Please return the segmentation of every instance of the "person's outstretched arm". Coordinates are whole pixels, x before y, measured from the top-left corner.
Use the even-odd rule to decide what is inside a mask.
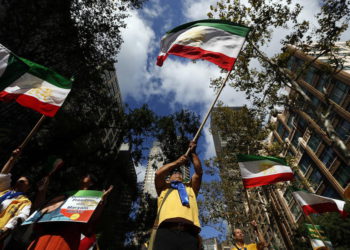
[[[14,164],[16,160],[19,156],[21,153],[21,149],[18,148],[13,151],[11,156],[7,162],[6,162],[1,171],[1,174],[6,174],[10,173]]]
[[[165,180],[167,176],[171,170],[184,164],[187,162],[187,156],[183,155],[175,161],[165,165],[156,171],[155,176],[155,185],[158,196],[161,192],[165,187],[166,185],[166,181]]]
[[[262,250],[269,245],[265,240],[263,236],[259,230],[258,231],[258,226],[255,220],[254,219],[251,223],[252,227],[253,227],[254,231],[257,235],[259,240],[258,245],[257,243],[258,250]]]
[[[197,196],[198,194],[200,189],[202,178],[203,172],[200,160],[196,153],[196,143],[192,141],[190,143],[190,147],[191,151],[190,152],[191,158],[194,168],[194,173],[191,179],[191,184],[194,191]]]

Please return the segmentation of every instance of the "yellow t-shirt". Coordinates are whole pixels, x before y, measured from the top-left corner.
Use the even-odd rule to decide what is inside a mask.
[[[164,221],[171,219],[177,218],[181,218],[191,222],[200,229],[200,226],[198,208],[196,198],[196,196],[193,189],[190,185],[186,185],[186,189],[189,199],[189,207],[183,206],[177,190],[174,189],[168,196],[165,201],[161,209],[159,216],[159,221],[158,226]],[[167,193],[168,189],[164,189],[161,193],[158,198],[158,209],[163,200],[166,193]]]
[[[258,250],[257,245],[258,244],[253,243],[251,244],[244,244],[244,246],[239,248],[235,247],[234,247],[230,250]]]

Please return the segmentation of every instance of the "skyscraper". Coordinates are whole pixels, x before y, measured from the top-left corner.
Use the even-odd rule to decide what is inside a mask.
[[[165,157],[161,149],[160,142],[154,140],[152,148],[150,150],[148,161],[143,188],[143,192],[148,194],[153,198],[157,198],[157,195],[154,182],[155,180],[155,174],[158,169],[163,166],[165,158]]]

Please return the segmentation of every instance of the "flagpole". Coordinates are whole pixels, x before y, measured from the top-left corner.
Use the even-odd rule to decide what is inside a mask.
[[[18,148],[22,150],[28,143],[33,136],[38,130],[41,125],[45,119],[46,117],[47,116],[43,115],[41,117],[30,132],[24,140],[20,145]]]
[[[233,70],[233,67],[227,74],[225,79],[220,88],[215,98],[212,102],[201,124],[193,139],[194,143],[195,142],[197,141],[200,134],[206,122],[209,117],[209,116],[217,101],[222,91],[226,84],[227,80],[228,80],[230,75]],[[185,155],[189,156],[188,155],[190,152],[190,148],[188,148]]]

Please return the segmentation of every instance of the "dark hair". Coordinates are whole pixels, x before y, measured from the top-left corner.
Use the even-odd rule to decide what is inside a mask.
[[[25,177],[28,181],[30,186],[31,186],[33,182],[32,178],[26,175],[21,175],[16,178],[13,178],[11,182],[12,186],[11,184],[12,188],[20,178]]]
[[[169,175],[171,175],[177,172],[181,173],[183,176],[183,173],[181,169],[179,168],[176,168],[172,169],[169,173]]]
[[[81,180],[86,177],[88,177],[91,179],[92,185],[88,188],[91,189],[97,189],[97,186],[98,180],[96,176],[96,175],[93,174],[88,172],[89,173],[85,173],[84,176],[83,174]]]

